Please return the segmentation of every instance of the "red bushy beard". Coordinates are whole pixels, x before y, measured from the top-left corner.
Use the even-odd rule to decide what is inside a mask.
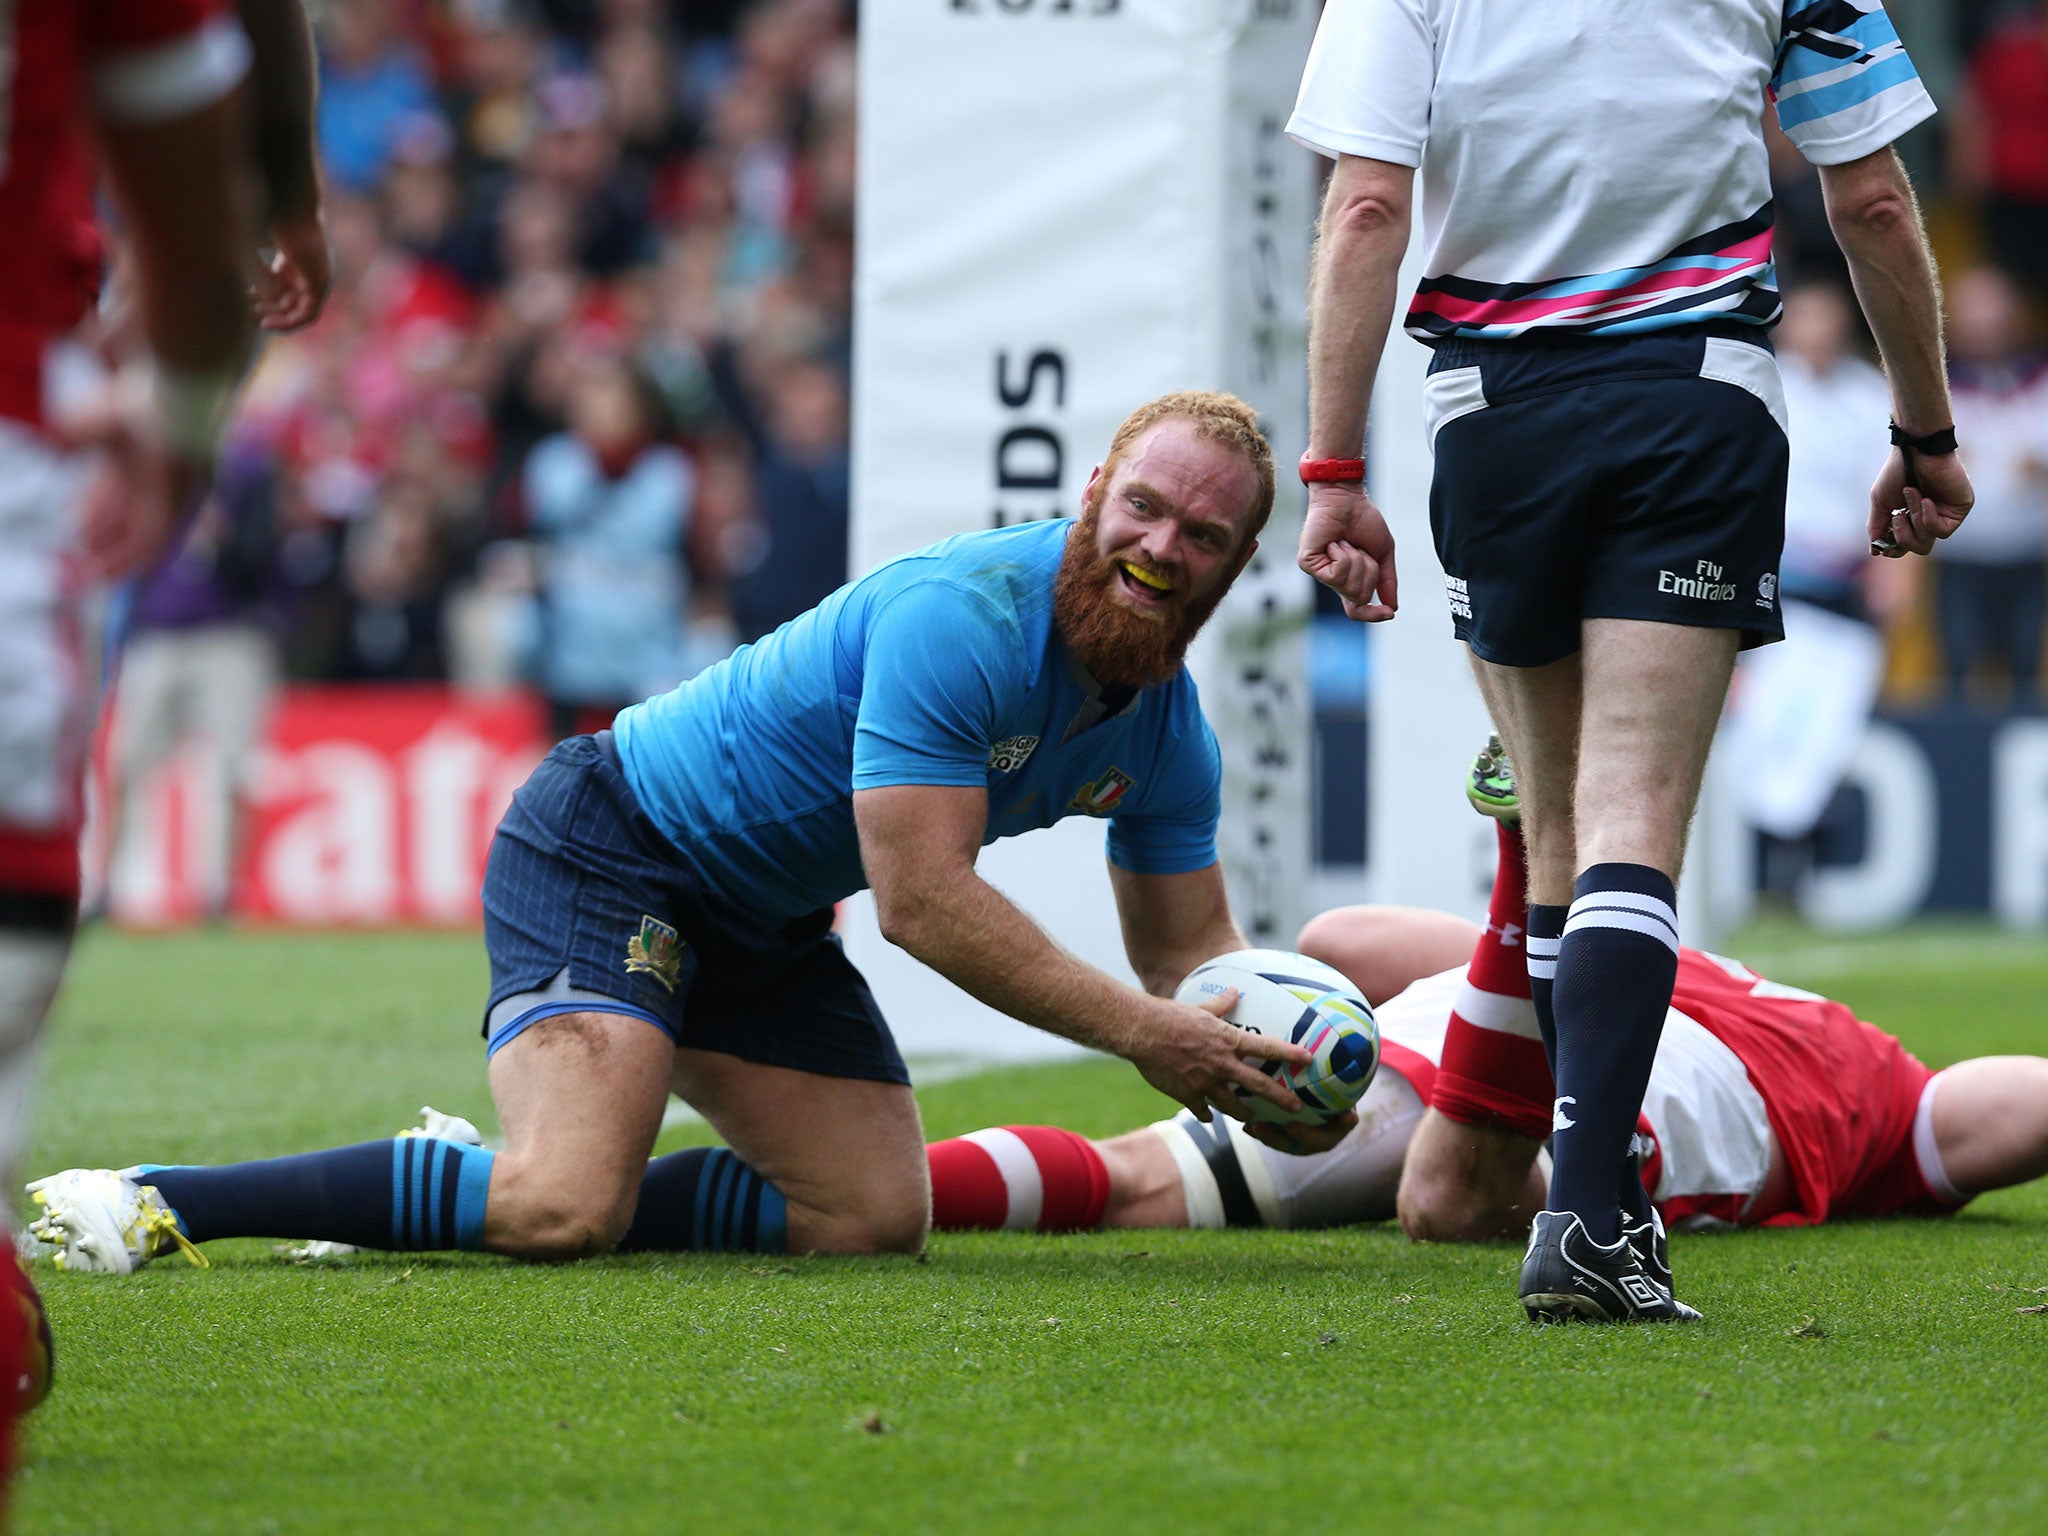
[[[1194,598],[1184,586],[1170,595],[1157,618],[1126,607],[1113,597],[1121,556],[1103,557],[1098,551],[1099,500],[1090,502],[1069,534],[1055,582],[1055,627],[1071,654],[1101,686],[1144,688],[1167,682],[1179,670],[1187,649],[1230,587],[1230,578],[1219,581],[1211,591]]]

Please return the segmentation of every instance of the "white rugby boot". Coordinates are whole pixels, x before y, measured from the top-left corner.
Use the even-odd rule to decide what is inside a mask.
[[[140,1182],[147,1169],[142,1165],[124,1170],[70,1168],[26,1185],[32,1202],[44,1212],[28,1226],[31,1234],[56,1249],[54,1263],[69,1271],[129,1274],[146,1262],[176,1249],[198,1268],[211,1265],[178,1227],[177,1219],[153,1186]]]
[[[422,1106],[420,1113],[422,1118],[422,1125],[399,1133],[401,1137],[426,1137],[477,1146],[484,1146],[484,1139],[475,1125],[466,1118],[436,1110],[429,1106]]]

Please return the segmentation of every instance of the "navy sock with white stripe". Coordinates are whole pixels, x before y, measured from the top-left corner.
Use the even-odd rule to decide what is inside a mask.
[[[1613,863],[1592,866],[1580,875],[1559,948],[1553,1000],[1557,1032],[1551,1209],[1576,1212],[1596,1243],[1612,1243],[1619,1235],[1617,1191],[1627,1172],[1631,1144],[1676,976],[1678,944],[1673,883],[1658,870],[1637,864]]]
[[[729,1150],[722,1148],[691,1148],[650,1161],[643,1177],[633,1222],[618,1245],[618,1251],[733,1251],[784,1252],[787,1246],[787,1204],[782,1194]]]
[[[1566,906],[1532,904],[1527,907],[1525,953],[1531,995],[1546,1056],[1555,1078],[1557,1033],[1553,998],[1559,945],[1568,911]]]
[[[422,1136],[407,1136],[296,1156],[215,1167],[145,1167],[139,1181],[154,1186],[192,1242],[231,1237],[318,1239],[386,1250],[480,1249],[493,1154],[483,1147]]]

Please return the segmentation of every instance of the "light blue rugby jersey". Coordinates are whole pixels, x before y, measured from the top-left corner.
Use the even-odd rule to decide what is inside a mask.
[[[1063,740],[1094,694],[1053,632],[1053,584],[1071,521],[1059,520],[956,536],[883,566],[675,690],[622,711],[613,727],[626,778],[638,801],[712,892],[758,921],[776,925],[833,903],[866,886],[851,805],[852,790],[894,785],[985,786],[991,799],[984,844],[1082,813],[1106,819],[1109,858],[1133,873],[1183,873],[1211,865],[1220,800],[1220,756],[1188,673],[1141,693],[1123,712]]]

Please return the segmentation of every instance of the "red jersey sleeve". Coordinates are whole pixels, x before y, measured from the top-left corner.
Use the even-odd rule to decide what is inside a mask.
[[[84,52],[89,59],[151,47],[198,34],[208,23],[229,14],[229,0],[87,0],[83,7]]]

